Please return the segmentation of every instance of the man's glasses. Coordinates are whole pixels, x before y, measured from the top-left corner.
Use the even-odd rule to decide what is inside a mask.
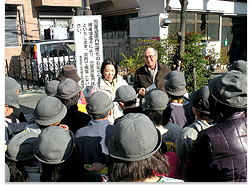
[[[157,55],[151,55],[149,56],[144,56],[145,59],[149,58],[152,59]]]

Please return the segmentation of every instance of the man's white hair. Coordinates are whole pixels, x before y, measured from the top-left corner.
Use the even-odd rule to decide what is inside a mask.
[[[155,48],[151,47],[149,47],[145,49],[143,53],[143,56],[145,56],[145,53],[147,49],[151,48],[155,51],[155,55],[158,56],[158,52]]]

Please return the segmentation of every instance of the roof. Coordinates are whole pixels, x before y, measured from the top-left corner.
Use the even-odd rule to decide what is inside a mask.
[[[22,44],[29,44],[44,43],[53,43],[68,42],[74,42],[74,40],[62,39],[57,39],[53,40],[29,40],[29,42],[25,42]]]

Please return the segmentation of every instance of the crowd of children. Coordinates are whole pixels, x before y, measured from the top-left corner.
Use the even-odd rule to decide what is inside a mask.
[[[77,83],[79,79],[74,66],[64,66],[64,70],[74,78],[67,77],[63,72],[59,82],[54,80],[47,84],[45,90],[47,96],[38,101],[34,111],[34,122],[28,123],[19,106],[18,90],[20,86],[12,77],[5,77],[5,181],[14,182],[212,182],[233,182],[247,181],[247,74],[245,61],[237,61],[228,68],[228,72],[210,80],[208,86],[204,86],[190,95],[188,99],[183,97],[186,92],[186,83],[183,73],[179,71],[172,71],[165,76],[165,91],[158,89],[149,90],[145,94],[143,103],[138,104],[138,96],[134,88],[126,84],[111,84],[113,79],[118,77],[112,60],[107,60],[102,68],[105,74],[98,82],[106,86],[97,85],[91,93],[90,97],[83,97],[82,89]],[[109,82],[109,70],[113,71],[112,80]],[[116,111],[119,111],[119,117],[117,117]],[[111,89],[107,94],[107,88]]]

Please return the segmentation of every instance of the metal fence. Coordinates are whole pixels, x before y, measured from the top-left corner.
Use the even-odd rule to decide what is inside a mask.
[[[39,65],[36,59],[22,59],[18,56],[8,62],[6,58],[5,72],[5,76],[8,76],[13,78],[21,85],[21,89],[24,90],[24,88],[30,89],[30,87],[35,88],[35,86],[44,86],[47,81],[50,81],[58,78],[60,74],[60,70],[62,66],[71,64],[72,65],[76,66],[76,62],[75,58],[71,59],[66,61],[65,57],[57,58],[53,57],[43,58],[40,60],[42,61]]]
[[[123,59],[124,61],[124,58],[121,53],[122,53],[127,57],[129,58],[129,56],[133,56],[133,53],[134,55],[136,51],[134,49],[138,47],[137,45],[120,45],[118,46],[107,46],[103,47],[103,53],[104,59],[113,59],[115,62],[120,63]]]
[[[23,91],[26,87],[29,91],[30,88],[35,88],[35,86],[44,86],[46,82],[58,78],[60,74],[60,70],[64,65],[68,65],[70,64],[76,66],[76,62],[75,57],[67,60],[66,57],[54,57],[42,58],[40,64],[38,64],[37,60],[33,59],[21,59],[20,56],[14,56],[9,62],[6,58],[5,71],[5,76],[9,76],[15,78],[21,87]],[[103,51],[104,59],[112,59],[118,63],[124,59],[121,53],[128,57],[133,55],[135,52],[136,45],[121,45],[119,46],[109,46],[103,47]]]

